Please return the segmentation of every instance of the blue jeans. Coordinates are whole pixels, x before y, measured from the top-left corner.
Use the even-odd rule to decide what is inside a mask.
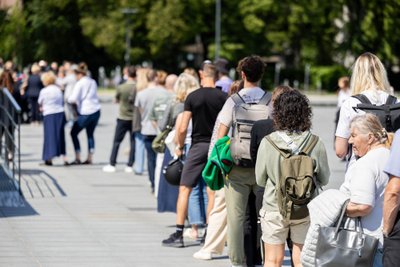
[[[373,267],[383,267],[383,250],[382,248],[378,248],[375,255],[373,265]]]
[[[152,147],[152,143],[156,136],[151,135],[144,135],[144,143],[147,155],[147,165],[149,177],[151,183],[151,187],[153,190],[155,185],[154,182],[155,171],[156,161],[156,154]]]
[[[94,135],[94,131],[98,123],[100,116],[100,110],[98,110],[98,111],[89,115],[79,115],[77,121],[74,123],[70,133],[72,139],[75,152],[80,152],[81,150],[78,135],[83,129],[86,129],[88,144],[89,153],[94,153],[95,144]]]
[[[134,165],[135,173],[140,174],[142,174],[144,171],[144,162],[145,152],[144,137],[140,132],[135,132],[135,157],[134,155],[135,160]]]
[[[206,187],[205,183],[203,179],[199,179],[197,185],[193,188],[191,193],[189,197],[188,211],[189,223],[192,225],[204,225],[206,222],[206,212],[208,201],[208,199]]]

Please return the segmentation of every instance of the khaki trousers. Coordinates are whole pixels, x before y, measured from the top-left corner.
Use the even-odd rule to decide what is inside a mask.
[[[228,239],[229,256],[230,260],[233,265],[246,265],[246,262],[244,248],[244,224],[249,195],[252,190],[256,195],[257,187],[254,168],[243,168],[234,166],[228,177],[225,181],[225,196],[227,211],[227,218],[228,227],[227,231],[228,235]]]
[[[209,215],[207,230],[207,233],[204,245],[202,249],[203,251],[218,254],[222,254],[225,244],[227,236],[227,215],[224,189],[221,189],[215,192],[215,199],[214,206]]]

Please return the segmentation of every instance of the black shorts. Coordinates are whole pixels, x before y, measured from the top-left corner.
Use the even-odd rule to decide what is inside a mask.
[[[399,254],[400,248],[400,211],[398,214],[392,231],[387,238],[384,238],[384,244],[383,248],[384,252],[383,259],[383,265],[386,267],[398,267],[400,264],[400,252]]]
[[[202,172],[206,164],[208,155],[209,143],[196,143],[191,146],[183,168],[180,184],[191,188],[195,187],[200,179],[202,179]]]

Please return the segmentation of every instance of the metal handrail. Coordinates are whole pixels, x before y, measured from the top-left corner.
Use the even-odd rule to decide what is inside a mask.
[[[1,111],[0,116],[0,157],[3,161],[2,167],[14,184],[18,189],[21,195],[21,153],[20,144],[21,146],[20,138],[21,112],[22,110],[7,88],[3,88],[0,94],[0,107]],[[4,138],[4,147],[3,144],[3,136]]]

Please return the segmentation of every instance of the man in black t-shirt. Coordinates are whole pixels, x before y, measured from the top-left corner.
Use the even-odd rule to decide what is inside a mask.
[[[181,156],[184,146],[184,142],[189,124],[192,118],[192,143],[182,172],[182,176],[179,189],[179,194],[177,202],[177,208],[176,231],[168,238],[162,241],[162,246],[179,247],[183,247],[183,231],[185,218],[187,213],[189,196],[193,188],[202,177],[201,173],[206,163],[209,145],[214,125],[218,114],[225,102],[227,95],[221,91],[214,88],[216,75],[216,69],[214,65],[207,62],[199,72],[201,81],[202,88],[196,90],[190,94],[185,101],[181,127],[177,129],[178,143],[175,154]],[[207,187],[208,202],[207,213],[210,211],[213,205],[213,192]]]

